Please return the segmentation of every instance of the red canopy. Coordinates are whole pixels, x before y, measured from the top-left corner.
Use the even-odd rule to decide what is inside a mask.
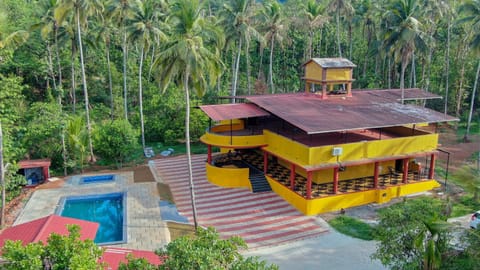
[[[10,240],[14,241],[19,240],[25,245],[32,242],[41,242],[46,243],[47,240],[51,233],[56,233],[62,235],[68,235],[67,224],[75,224],[81,226],[80,239],[84,240],[87,239],[94,239],[96,235],[99,225],[98,223],[54,215],[50,215],[45,217],[21,224],[13,226],[4,230],[0,235],[0,247],[3,247],[6,240]]]
[[[213,120],[216,121],[236,119],[245,118],[265,116],[271,115],[266,111],[253,104],[247,103],[236,103],[234,104],[205,105],[199,107]]]

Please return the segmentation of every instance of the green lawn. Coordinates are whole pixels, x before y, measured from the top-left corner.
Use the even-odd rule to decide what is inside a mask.
[[[361,239],[366,240],[373,240],[373,227],[366,223],[358,219],[347,216],[342,215],[335,218],[329,221],[329,224],[339,232],[348,235],[352,237]]]

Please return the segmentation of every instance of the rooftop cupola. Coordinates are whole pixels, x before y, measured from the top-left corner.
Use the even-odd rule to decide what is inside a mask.
[[[330,95],[342,95],[348,97],[352,97],[353,68],[357,66],[349,60],[344,58],[312,58],[303,65],[305,68],[305,75],[303,78],[305,81],[305,93],[315,93],[321,96],[322,99],[326,99]]]

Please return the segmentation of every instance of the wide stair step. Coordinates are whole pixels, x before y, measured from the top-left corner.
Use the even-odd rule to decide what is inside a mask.
[[[272,191],[272,190],[267,180],[263,174],[262,172],[262,174],[258,174],[250,175],[249,177],[250,183],[251,181],[252,191],[254,193],[261,192],[265,192]]]

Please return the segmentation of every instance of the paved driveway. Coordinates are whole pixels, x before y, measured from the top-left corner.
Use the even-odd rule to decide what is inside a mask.
[[[294,242],[284,245],[273,247],[269,247],[251,251],[243,252],[247,256],[258,256],[262,259],[270,263],[274,263],[282,269],[298,269],[307,270],[311,269],[342,270],[380,270],[387,269],[378,261],[371,261],[370,256],[375,250],[375,242],[356,239],[339,233],[332,229],[330,231],[316,238]]]
[[[211,226],[215,227],[222,237],[241,236],[246,242],[250,249],[290,242],[302,239],[316,237],[328,231],[328,225],[319,217],[305,216],[273,192],[253,193],[245,188],[223,188],[212,184],[206,180],[205,169],[206,155],[194,155],[192,159],[198,224],[206,227]],[[178,156],[154,161],[155,173],[159,179],[169,185],[178,211],[188,218],[191,223],[193,222],[186,156]]]

